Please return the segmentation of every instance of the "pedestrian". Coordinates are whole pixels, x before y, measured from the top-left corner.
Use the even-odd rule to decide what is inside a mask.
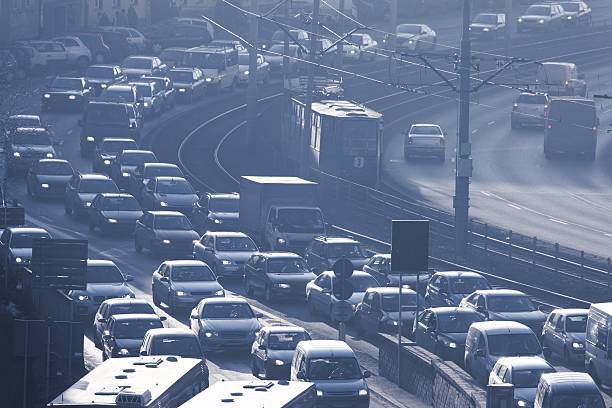
[[[120,12],[117,10],[115,13],[115,17],[113,23],[114,26],[118,26],[120,25],[119,20],[120,22]]]
[[[99,25],[102,26],[107,26],[111,25],[111,22],[108,16],[104,10],[99,17]]]
[[[132,3],[129,8],[128,11],[127,19],[130,27],[135,28],[137,28],[138,24],[138,16],[136,10],[134,6],[134,3]]]
[[[115,25],[123,27],[128,26],[128,20],[127,15],[125,9],[122,9],[120,13],[118,11],[117,13],[118,15],[117,24]]]

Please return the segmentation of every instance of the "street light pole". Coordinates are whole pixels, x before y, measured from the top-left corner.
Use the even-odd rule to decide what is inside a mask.
[[[251,0],[251,9],[253,14],[249,15],[249,41],[253,46],[249,47],[249,72],[248,79],[247,102],[247,139],[249,143],[254,143],[254,138],[256,137],[257,105],[257,51],[259,24],[259,18],[256,16],[259,12],[259,0]]]
[[[390,8],[390,17],[391,23],[392,35],[388,35],[388,45],[389,49],[393,56],[396,50],[396,34],[398,15],[398,0],[391,0]],[[394,57],[392,57],[389,62],[390,64],[390,79],[392,83],[397,82],[396,73],[396,62]]]
[[[345,41],[340,41],[337,46],[337,62],[336,66],[341,69],[343,64],[343,42]],[[345,29],[344,24],[344,16],[339,13],[338,19],[339,17],[338,32],[340,36],[343,36]],[[339,7],[340,11],[344,13],[345,4],[345,0],[339,0]]]

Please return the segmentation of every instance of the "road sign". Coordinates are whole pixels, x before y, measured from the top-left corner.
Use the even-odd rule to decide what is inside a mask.
[[[418,272],[423,272],[428,270],[429,244],[429,220],[392,220],[392,239],[391,266],[393,272],[408,274]]]
[[[88,240],[34,238],[32,245],[32,254],[31,269],[33,276],[32,285],[40,288],[61,289],[85,289],[87,284]]]
[[[353,273],[354,267],[351,261],[345,258],[341,258],[334,263],[332,269],[336,277],[342,279],[349,279]]]
[[[364,167],[365,161],[364,157],[362,156],[355,156],[353,160],[353,166],[356,168],[362,169]]]
[[[336,299],[341,300],[346,300],[350,298],[353,294],[354,290],[350,280],[346,279],[334,279],[332,286],[332,292]]]
[[[341,322],[345,322],[350,320],[353,316],[353,311],[351,303],[345,300],[342,300],[335,303],[332,310],[332,316],[334,320]]]

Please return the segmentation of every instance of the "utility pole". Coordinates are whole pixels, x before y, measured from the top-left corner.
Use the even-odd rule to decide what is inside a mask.
[[[289,57],[288,59],[289,51],[289,37],[286,30],[284,34],[283,51],[283,84],[288,77],[289,73]],[[287,1],[283,6],[284,10],[284,17],[287,22],[289,15],[289,5]]]
[[[320,0],[313,0],[313,11],[311,25],[311,30],[312,34],[310,40],[308,75],[305,105],[304,123],[305,129],[300,145],[300,164],[299,173],[301,177],[307,177],[309,172],[310,162],[309,151],[312,129],[312,108],[314,85],[314,78],[317,56],[317,44],[319,28],[319,22]]]
[[[511,22],[513,21],[512,14],[512,0],[505,0],[505,23],[506,23],[504,35],[505,43],[505,55],[510,57],[511,41],[511,29],[514,27],[511,27]]]
[[[396,31],[398,20],[398,0],[390,0],[390,17],[391,27],[393,34],[388,36],[388,46],[393,56],[396,50]],[[396,71],[397,65],[394,57],[392,57],[390,61],[390,74],[392,83],[396,82],[397,73]]]
[[[253,13],[249,15],[249,41],[253,46],[249,47],[249,72],[248,79],[247,102],[247,139],[248,143],[254,143],[256,135],[257,107],[257,54],[259,23],[259,19],[257,16],[259,12],[259,0],[251,0],[251,9]]]
[[[454,203],[455,217],[456,251],[458,255],[465,253],[467,240],[469,213],[469,186],[472,173],[472,166],[470,136],[470,102],[471,44],[469,28],[471,9],[471,0],[464,0],[460,60],[459,117],[459,130],[456,157],[456,177]]]
[[[337,46],[337,59],[336,66],[341,69],[343,64],[343,42],[345,41],[340,41]],[[338,16],[339,20],[338,29],[340,36],[343,36],[345,31],[344,16],[340,14]],[[345,4],[345,0],[339,0],[339,8],[342,13],[344,13]]]

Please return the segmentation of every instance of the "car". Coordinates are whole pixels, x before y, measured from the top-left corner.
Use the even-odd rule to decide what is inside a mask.
[[[418,346],[422,347],[444,359],[456,362],[458,364],[463,364],[466,340],[469,328],[473,323],[483,321],[483,317],[474,311],[466,308],[450,307],[435,307],[423,310],[419,315],[418,320],[414,326],[413,338]]]
[[[539,335],[541,334],[547,315],[538,309],[527,295],[520,291],[507,289],[487,289],[476,291],[461,301],[458,307],[465,307],[476,311],[486,320],[509,321],[515,321],[524,324]]]
[[[161,306],[162,301],[166,305],[171,312],[181,309],[195,307],[202,299],[214,297],[225,297],[225,290],[219,283],[215,274],[207,264],[198,260],[173,260],[164,262],[153,272],[152,279],[152,294],[154,305]]]
[[[167,65],[169,69],[180,67],[185,56],[185,53],[188,48],[184,47],[170,47],[164,49],[159,53],[159,57],[162,62]]]
[[[190,326],[193,332],[197,334],[204,351],[221,350],[250,350],[257,333],[262,327],[259,318],[263,315],[254,313],[246,299],[237,297],[204,298],[190,313]]]
[[[269,64],[271,76],[282,76],[284,69],[284,44],[273,44],[264,52],[264,56]],[[306,47],[301,47],[293,43],[289,44],[288,57],[288,66],[287,71],[291,74],[296,74],[305,71],[305,64],[300,61],[305,59],[307,55]]]
[[[16,59],[14,55],[8,50],[4,50],[0,49],[0,78],[9,83],[18,78],[18,64]]]
[[[197,232],[195,232],[188,218],[180,212],[172,211],[148,211],[137,221],[134,236],[134,243],[136,252],[140,252],[146,248],[153,254],[183,254],[191,256],[194,243],[199,239]]]
[[[107,30],[100,29],[96,27],[91,29],[90,32],[95,33],[101,35],[105,44],[109,47],[111,54],[110,60],[115,61],[121,61],[134,52],[134,47],[131,46],[127,40],[126,36],[124,34],[111,31]]]
[[[238,65],[238,52],[233,48],[209,46],[199,46],[187,49],[183,64],[188,67],[200,69],[205,80],[205,87],[207,92],[214,93],[224,89],[231,91],[235,90],[238,83],[239,70]]]
[[[250,56],[248,52],[241,52],[238,54],[239,70],[238,83],[242,86],[247,86],[250,78],[249,72],[250,66]],[[257,54],[256,67],[257,67],[256,74],[256,79],[258,83],[267,84],[269,80],[270,74],[270,68],[269,64],[266,60],[262,54]]]
[[[515,101],[511,113],[511,128],[516,129],[530,125],[543,127],[545,122],[547,110],[551,99],[545,93],[525,92],[521,92]]]
[[[396,28],[396,51],[401,52],[410,52],[427,50],[431,50],[435,49],[437,42],[437,33],[426,24],[399,24]]]
[[[391,263],[391,254],[374,254],[364,266],[363,270],[375,278],[379,284],[378,286],[398,286],[400,283],[400,275],[403,286],[407,286],[416,290],[418,282],[419,293],[424,294],[426,286],[431,277],[430,271],[421,271],[418,275],[414,272],[406,273],[402,273],[392,270]]]
[[[161,317],[154,314],[114,314],[108,320],[107,327],[102,336],[101,342],[102,354],[102,359],[121,357],[134,357],[139,355],[142,342],[147,331],[152,329],[163,328],[163,321],[166,317]]]
[[[65,213],[68,215],[84,216],[88,214],[88,210],[94,198],[101,193],[118,193],[119,190],[115,183],[108,176],[97,174],[86,174],[80,173],[74,175],[67,184],[65,196]]]
[[[337,278],[333,272],[329,271],[324,271],[318,277],[306,285],[306,299],[310,313],[321,313],[333,320],[333,310],[335,305],[339,300],[332,294],[332,289]],[[356,305],[363,301],[364,296],[368,289],[380,286],[378,282],[370,275],[366,272],[355,270],[349,280],[352,286],[353,292],[352,296],[347,300],[355,311]]]
[[[311,340],[311,336],[307,330],[298,326],[290,326],[281,325],[277,326],[269,326],[263,327],[257,334],[251,348],[251,371],[254,376],[258,378],[288,380],[290,376],[290,370],[294,352],[299,342]]]
[[[31,165],[28,171],[26,178],[27,192],[31,197],[40,198],[63,198],[65,194],[67,184],[74,175],[75,171],[72,166],[67,160],[57,159],[41,159]]]
[[[584,365],[586,371],[599,386],[612,386],[612,358],[610,358],[612,337],[611,333],[612,321],[612,302],[594,303],[590,305],[587,323],[586,345]]]
[[[305,250],[304,257],[310,269],[317,274],[323,271],[331,270],[334,264],[340,259],[346,259],[350,260],[355,269],[362,269],[368,261],[370,257],[360,242],[348,237],[336,237],[320,236],[314,238],[309,244]]]
[[[186,17],[172,17],[169,21],[175,24],[183,26],[194,26],[206,29],[207,37],[201,38],[200,42],[209,42],[214,36],[214,26],[211,22],[207,20],[202,18]]]
[[[9,140],[12,133],[14,133],[16,129],[21,128],[43,128],[44,126],[39,115],[29,115],[20,114],[16,115],[11,115],[5,119],[2,125],[2,129],[4,133],[4,141]]]
[[[14,68],[15,78],[20,79],[24,79],[31,75],[34,59],[37,53],[33,48],[17,44],[12,44],[7,48],[0,51],[0,65],[5,74],[5,80],[11,80],[10,76],[13,72],[13,66]],[[14,58],[15,63],[14,65],[11,56]],[[10,74],[7,78],[6,74]],[[11,68],[7,69],[10,65]]]
[[[99,230],[104,233],[119,232],[131,234],[134,230],[137,221],[143,214],[140,206],[137,200],[131,194],[117,193],[103,193],[97,195],[92,201],[88,211],[89,215],[89,227],[90,231]]]
[[[127,138],[104,138],[101,143],[96,145],[93,157],[92,168],[94,173],[110,174],[111,166],[117,155],[121,153],[124,150],[138,150],[138,146],[135,140]]]
[[[151,49],[153,53],[160,56],[164,49],[173,48],[193,47],[202,45],[210,42],[211,37],[206,27],[188,24],[174,20],[167,20],[158,22],[147,29],[146,34],[151,43]]]
[[[31,40],[29,41],[19,41],[18,44],[30,47],[37,51],[39,59],[37,57],[36,65],[32,68],[37,71],[51,68],[56,69],[65,67],[68,63],[68,54],[66,49],[62,43],[54,41]]]
[[[84,78],[87,82],[93,88],[95,96],[101,95],[102,91],[111,85],[124,82],[127,78],[118,65],[100,64],[95,65],[91,65],[86,69]]]
[[[404,158],[407,160],[414,157],[435,157],[441,162],[445,161],[445,138],[446,134],[439,125],[433,124],[414,124],[405,132],[404,147]]]
[[[582,363],[585,361],[586,332],[587,328],[588,309],[554,309],[549,315],[544,326],[541,339],[545,357],[549,358],[553,353],[563,358],[567,364]]]
[[[236,49],[239,53],[243,53],[248,52],[247,48],[239,41],[237,40],[217,39],[213,39],[209,44],[210,46],[214,46],[223,48],[224,47],[228,47]]]
[[[130,56],[123,60],[121,66],[123,71],[129,80],[135,80],[145,75],[154,76],[167,74],[168,67],[157,57],[136,55],[134,56]]]
[[[466,271],[441,271],[434,274],[427,285],[425,293],[425,301],[428,307],[458,306],[461,301],[476,290],[492,289],[486,278],[476,272]]]
[[[146,51],[149,47],[149,42],[145,36],[139,31],[134,28],[130,27],[114,26],[98,26],[97,28],[101,30],[113,32],[121,35],[131,47],[134,50],[141,52]]]
[[[355,309],[355,323],[359,331],[366,335],[373,335],[379,332],[383,332],[396,334],[400,325],[399,306],[400,295],[399,291],[399,287],[375,287],[367,289],[362,301],[358,303]],[[424,308],[424,301],[421,295],[417,295],[415,291],[410,289],[403,289],[401,297],[402,303],[401,328],[404,335],[411,334],[417,308],[417,297],[420,309]]]
[[[127,189],[131,186],[129,184],[133,173],[139,165],[146,163],[151,163],[158,162],[156,155],[152,151],[146,150],[124,150],[118,154],[112,162],[110,169],[110,176],[117,184],[120,188]],[[144,205],[143,208],[147,208]]]
[[[114,101],[102,100],[96,98],[87,103],[83,117],[77,123],[81,127],[80,138],[80,153],[82,157],[90,157],[94,153],[96,146],[106,138],[128,138],[136,140],[140,138],[141,127],[138,114],[132,105]]]
[[[543,374],[552,373],[556,372],[555,368],[545,360],[539,357],[519,356],[521,357],[504,357],[498,360],[490,373],[488,385],[505,384],[512,384],[514,388],[514,406],[519,407],[532,407],[535,400],[537,390],[540,379]]]
[[[502,13],[478,13],[469,25],[469,30],[472,37],[483,39],[494,39],[505,34],[507,29],[506,24],[506,15]]]
[[[194,209],[192,213],[192,218],[196,227],[204,231],[218,231],[222,230],[231,231],[235,231],[239,229],[239,212],[240,194],[235,193],[207,193],[200,196],[198,202],[194,205]]]
[[[566,18],[566,24],[570,26],[587,25],[592,25],[592,10],[590,6],[583,1],[575,0],[573,1],[564,1],[560,3],[564,10]]]
[[[114,84],[109,86],[101,93],[101,97],[105,100],[128,104],[134,106],[139,114],[144,115],[144,104],[142,101],[142,95],[140,90],[136,86],[126,83],[119,84]]]
[[[174,177],[183,178],[184,176],[183,172],[176,164],[166,163],[152,162],[154,163],[144,163],[137,166],[134,171],[130,174],[129,189],[136,198],[141,198],[143,190],[149,182],[157,177]]]
[[[191,103],[202,98],[205,90],[205,80],[203,77],[202,71],[196,68],[176,68],[169,70],[168,74],[173,83],[173,86],[177,93],[176,96],[178,102]]]
[[[103,334],[107,327],[109,320],[113,315],[128,314],[155,314],[153,307],[144,299],[140,299],[128,297],[128,298],[123,297],[121,298],[112,298],[104,300],[100,305],[94,317],[92,328],[94,345],[101,350],[101,342]]]
[[[197,193],[186,179],[181,177],[173,177],[159,176],[146,180],[140,196],[141,203],[146,210],[164,210],[179,211],[187,215],[192,212],[194,204],[198,199]]]
[[[368,33],[353,33],[348,37],[342,47],[343,57],[345,60],[358,61],[367,60],[372,61],[376,59],[378,43]],[[335,50],[335,47],[330,50]]]
[[[53,146],[50,132],[45,128],[17,128],[10,135],[7,141],[5,150],[6,164],[9,174],[27,170],[35,162],[42,158],[56,158],[57,154]]]
[[[268,44],[264,48],[270,49],[274,45],[280,45],[284,44],[285,38],[287,31],[289,34],[289,42],[293,43],[297,42],[303,45],[307,45],[310,39],[308,31],[300,29],[290,29],[286,31],[278,29],[274,32]]]
[[[303,298],[306,293],[306,285],[315,279],[316,275],[309,270],[307,265],[303,258],[294,253],[288,252],[259,252],[252,255],[246,263],[244,267],[244,279],[245,291],[250,297],[257,293],[263,296],[266,302],[272,302],[282,298],[290,299],[294,300]],[[219,246],[219,240],[217,240],[217,246]]]
[[[101,34],[97,33],[85,32],[68,33],[68,35],[72,37],[76,37],[80,39],[91,52],[91,62],[95,64],[103,64],[109,62],[112,58],[111,50],[109,46],[105,43],[103,38]]]
[[[75,312],[78,317],[89,319],[95,315],[100,306],[105,300],[113,298],[135,298],[134,291],[126,284],[134,279],[131,275],[124,275],[117,265],[112,260],[102,260],[88,259],[87,264],[86,285],[86,289],[75,289],[68,291],[68,295],[74,302]]]
[[[36,238],[51,238],[51,235],[45,229],[28,227],[8,227],[1,232],[0,239],[0,253],[3,270],[10,273],[15,273],[22,268],[30,265],[32,257],[32,252],[33,240]]]
[[[162,97],[162,109],[165,111],[175,107],[176,103],[176,91],[173,86],[172,80],[168,77],[164,76],[143,76],[139,80],[155,83],[158,90]]]
[[[72,65],[82,68],[88,67],[92,60],[92,52],[78,36],[61,36],[57,37],[54,37],[53,40],[62,44],[66,50],[67,62]]]
[[[536,408],[545,408],[562,406],[579,407],[590,407],[603,408],[606,406],[602,395],[596,383],[590,375],[586,373],[572,372],[559,372],[542,374],[539,382],[533,407]]]
[[[154,82],[150,82],[141,80],[139,81],[129,82],[129,84],[137,88],[137,91],[140,96],[139,101],[143,107],[143,115],[145,118],[150,117],[158,117],[162,112],[164,108],[164,95]]]
[[[207,232],[202,236],[200,240],[194,243],[193,252],[193,257],[207,263],[220,278],[233,277],[243,278],[244,274],[244,266],[254,253],[258,252],[258,248],[254,241],[246,234],[239,232]]]
[[[63,77],[59,76],[54,78],[49,87],[42,95],[42,111],[48,111],[54,108],[83,109],[92,94],[92,89],[83,77]]]
[[[546,30],[561,29],[567,20],[563,7],[557,3],[535,3],[528,7],[526,11],[517,20],[517,30],[519,33],[529,30]]]
[[[584,75],[579,73],[576,64],[567,62],[558,62],[549,61],[538,64],[536,74],[535,83],[535,91],[548,94],[550,96],[580,96],[585,97],[587,93],[587,85]]]

